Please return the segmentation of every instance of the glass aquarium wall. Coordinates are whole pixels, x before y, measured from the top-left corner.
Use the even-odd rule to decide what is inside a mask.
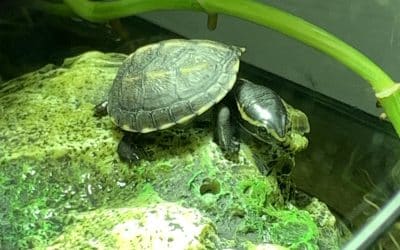
[[[204,13],[181,11],[164,12],[159,11],[141,14],[143,18],[182,35],[192,38],[208,38],[229,42],[251,48],[242,58],[246,62],[290,80],[296,83],[377,116],[382,110],[375,106],[375,97],[373,91],[366,85],[364,80],[330,57],[305,45],[298,41],[283,35],[275,31],[238,18],[226,15],[219,15],[218,29],[211,31],[204,28],[207,18]],[[393,1],[364,0],[321,2],[317,0],[295,1],[280,1],[262,0],[261,2],[288,12],[304,19],[326,30],[362,52],[386,71],[394,80],[400,77],[397,67],[400,62],[397,56],[399,35],[397,32],[399,25],[397,14],[400,7],[400,3]]]

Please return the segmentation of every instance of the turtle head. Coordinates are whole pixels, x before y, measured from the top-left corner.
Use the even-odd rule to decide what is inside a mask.
[[[280,142],[286,141],[285,140],[288,129],[288,119],[285,110],[269,109],[256,104],[252,107],[256,109],[256,117],[253,117],[252,124],[254,126],[256,126],[256,136],[260,139],[264,141],[271,140],[271,137],[276,140]]]
[[[260,140],[269,144],[277,142],[282,145],[287,146],[294,151],[299,151],[307,147],[309,140],[303,135],[310,132],[310,126],[307,116],[301,111],[294,108],[288,104],[277,94],[272,90],[265,86],[255,84],[245,79],[239,79],[234,89],[235,99],[239,113],[238,123],[245,131]]]
[[[282,143],[286,141],[288,133],[288,128],[287,130],[288,125],[287,116],[283,115],[277,117],[272,114],[268,113],[258,113],[257,121],[247,116],[247,113],[244,113],[243,110],[239,109],[240,113],[242,119],[240,119],[239,124],[245,131],[255,137],[259,140],[267,143],[276,142]],[[274,117],[278,119],[274,119]]]
[[[235,100],[242,120],[241,125],[247,131],[262,141],[269,142],[274,139],[281,143],[286,140],[289,124],[288,113],[285,105],[282,99],[273,91],[265,86],[255,84],[245,79],[240,79],[235,90]]]

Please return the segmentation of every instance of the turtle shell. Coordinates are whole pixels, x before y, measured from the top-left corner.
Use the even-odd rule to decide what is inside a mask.
[[[127,131],[145,133],[168,128],[178,123],[183,123],[205,112],[216,103],[223,99],[232,88],[236,80],[239,64],[239,58],[245,49],[207,40],[196,40],[172,39],[149,45],[140,48],[126,58],[119,69],[109,93],[107,111],[116,125]]]

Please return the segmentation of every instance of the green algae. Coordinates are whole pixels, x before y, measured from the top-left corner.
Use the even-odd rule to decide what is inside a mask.
[[[245,242],[261,243],[266,242],[290,246],[304,245],[311,248],[316,246],[315,224],[308,213],[287,206],[278,185],[275,171],[267,177],[260,174],[260,163],[271,169],[279,169],[288,164],[290,168],[294,166],[294,154],[268,147],[259,150],[261,157],[254,154],[261,145],[242,144],[238,161],[228,161],[212,139],[212,124],[208,121],[150,134],[137,139],[146,142],[144,148],[149,156],[134,167],[120,162],[116,153],[116,148],[122,134],[107,117],[100,119],[93,117],[93,107],[104,99],[118,67],[125,55],[90,52],[77,57],[68,59],[60,67],[50,66],[8,82],[0,92],[1,115],[0,128],[4,132],[0,138],[0,196],[3,200],[0,212],[1,221],[0,230],[1,248],[39,248],[47,245],[66,228],[79,222],[79,216],[89,211],[98,222],[93,229],[81,229],[92,233],[110,227],[110,220],[102,220],[105,216],[104,211],[129,207],[145,206],[162,200],[197,209],[214,224],[223,247],[245,247]],[[286,240],[276,235],[285,235],[281,230],[297,237]],[[114,246],[112,242],[100,235],[98,239],[108,246]],[[85,246],[88,238],[82,237],[81,247]]]
[[[216,249],[216,242],[218,242],[218,237],[215,233],[215,229],[209,219],[203,217],[198,210],[191,208],[185,208],[174,203],[163,202],[161,201],[155,204],[149,205],[107,209],[108,208],[101,208],[94,211],[89,211],[78,215],[75,223],[65,228],[65,233],[56,239],[48,249],[79,249],[83,248],[96,249],[159,249],[160,245],[164,249],[191,249],[195,250],[206,249]]]
[[[197,207],[214,222],[225,247],[234,247],[241,246],[243,241],[248,240],[260,243],[267,238],[267,233],[271,226],[276,226],[277,217],[282,224],[285,219],[293,217],[276,216],[270,217],[269,204],[273,204],[284,211],[286,210],[281,194],[274,176],[265,177],[260,174],[255,161],[249,154],[250,149],[244,145],[239,157],[239,161],[235,163],[226,160],[217,145],[213,144],[209,129],[196,128],[197,133],[204,133],[197,139],[197,144],[187,145],[183,148],[176,148],[177,162],[171,165],[175,170],[162,176],[155,180],[155,188],[164,199],[180,203],[188,207]],[[297,234],[300,242],[316,247],[315,239],[319,234],[309,233],[314,231],[310,227],[315,227],[311,217],[307,214],[302,214],[292,227],[281,227],[288,235]],[[268,239],[285,246],[277,236]],[[194,133],[192,129],[187,129],[185,135]],[[184,134],[178,132],[174,137],[175,139]],[[174,133],[174,129],[165,133]],[[155,135],[159,138],[167,135]],[[193,154],[183,154],[188,151]],[[276,231],[270,233],[275,236]],[[296,214],[295,210],[290,212]],[[303,238],[299,237],[304,233]],[[175,174],[179,171],[179,175]]]
[[[91,248],[119,249],[124,247],[130,249],[141,249],[145,246],[152,246],[151,237],[164,238],[165,244],[172,244],[173,241],[178,241],[187,236],[191,236],[190,233],[178,232],[184,228],[189,229],[187,226],[192,221],[194,227],[190,228],[192,230],[198,230],[201,232],[196,242],[192,244],[190,249],[203,249],[202,246],[207,246],[211,249],[215,249],[210,247],[215,246],[214,239],[217,239],[214,228],[208,219],[201,217],[201,215],[197,210],[184,208],[176,204],[163,201],[158,194],[150,184],[145,184],[137,190],[137,196],[125,202],[123,207],[108,208],[106,207],[81,213],[74,213],[74,223],[64,229],[65,233],[53,241],[49,249],[57,249],[62,248],[66,249]],[[160,217],[164,217],[167,223],[173,226],[174,230],[177,230],[179,237],[175,234],[164,235],[159,232],[160,225],[156,227],[152,224]],[[139,235],[129,238],[127,232],[131,231],[131,236],[141,230],[148,230],[143,236]],[[157,220],[160,223],[164,221]],[[157,230],[157,234],[153,235]]]
[[[308,212],[299,210],[295,208],[288,210],[281,210],[269,209],[268,214],[274,222],[270,223],[268,232],[270,240],[274,243],[289,247],[289,249],[319,249],[317,244],[318,234],[318,229],[315,223]]]
[[[0,140],[0,178],[1,182],[0,193],[3,208],[0,213],[3,223],[1,229],[1,246],[5,248],[30,248],[58,233],[62,228],[65,215],[69,210],[87,210],[105,203],[109,194],[119,197],[118,182],[132,183],[134,174],[123,165],[115,162],[114,152],[118,135],[112,128],[112,124],[104,120],[92,119],[92,110],[95,103],[103,99],[118,65],[124,56],[116,54],[105,55],[97,52],[92,52],[76,58],[66,60],[61,67],[46,66],[40,70],[10,81],[0,90],[1,115],[0,126],[2,133]],[[135,184],[129,184],[125,189],[133,188]],[[119,166],[117,172],[112,166]]]

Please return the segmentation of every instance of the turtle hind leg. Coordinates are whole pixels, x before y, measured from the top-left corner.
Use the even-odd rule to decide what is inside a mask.
[[[94,114],[92,114],[96,117],[102,117],[107,115],[107,109],[108,101],[104,101],[100,103],[94,107]]]
[[[240,147],[240,142],[236,139],[235,134],[236,130],[231,120],[231,112],[228,107],[224,104],[218,104],[215,110],[215,125],[214,140],[220,147],[225,154],[226,157],[231,160],[237,160]]]
[[[138,140],[138,136],[135,134],[130,133],[126,133],[121,140],[118,145],[118,149],[117,150],[120,160],[124,162],[128,163],[132,165],[136,165],[139,164],[140,160],[146,157],[145,149],[137,144]]]

